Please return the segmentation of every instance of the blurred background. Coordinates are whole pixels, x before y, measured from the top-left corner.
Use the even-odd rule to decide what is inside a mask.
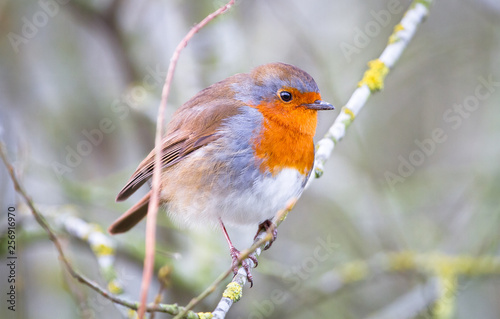
[[[230,310],[228,318],[500,318],[500,230],[500,3],[495,0],[436,1],[428,18],[385,81],[385,89],[370,99],[326,164],[324,176],[314,182],[279,229],[278,241],[259,258],[259,266],[254,272],[255,287],[243,290],[243,298]],[[56,221],[58,214],[70,214],[104,229],[147,190],[121,204],[113,199],[139,163],[153,147],[156,118],[164,78],[173,49],[192,26],[224,3],[220,0],[118,0],[86,1],[74,0],[0,1],[0,136],[26,188],[59,235],[69,259],[86,276],[107,287],[89,245],[68,234]],[[411,1],[360,1],[239,0],[230,11],[201,30],[183,51],[176,70],[166,118],[200,89],[229,76],[275,60],[290,63],[310,72],[320,87],[323,98],[336,106],[335,112],[320,113],[317,140],[325,133],[360,81],[367,62],[380,56],[395,25],[399,22]],[[5,170],[0,164],[0,196],[2,247],[6,247],[8,206],[17,208],[16,259],[17,312],[7,311],[7,249],[1,248],[1,310],[12,318],[53,318],[55,310],[59,318],[117,318],[121,313],[112,303],[74,280],[63,269],[52,243],[29,215],[23,214]],[[203,290],[231,264],[225,241],[219,230],[183,230],[171,225],[165,214],[159,214],[157,268],[167,263],[172,269],[171,282],[161,302],[184,305]],[[131,232],[111,238],[118,244],[115,268],[131,300],[138,300],[142,268],[145,222]],[[238,249],[250,246],[255,229],[228,229]],[[452,261],[457,259],[497,264],[486,271],[460,271]],[[223,286],[196,307],[196,311],[212,311],[220,298]],[[399,253],[409,258],[394,266],[389,257]],[[160,286],[155,282],[149,295],[152,299]],[[412,264],[412,256],[422,256],[419,263]],[[155,318],[171,318],[158,312]]]

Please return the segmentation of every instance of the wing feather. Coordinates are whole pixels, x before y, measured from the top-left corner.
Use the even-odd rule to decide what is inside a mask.
[[[171,126],[162,142],[162,168],[167,168],[174,165],[188,156],[193,152],[220,138],[218,132],[224,120],[239,113],[239,109],[244,105],[243,102],[225,98],[227,99],[217,99],[201,106],[187,102],[175,113],[171,123]],[[116,199],[118,201],[122,201],[126,199],[131,195],[152,177],[154,166],[154,157],[155,153],[153,149],[149,154],[140,164],[127,183],[119,193]]]

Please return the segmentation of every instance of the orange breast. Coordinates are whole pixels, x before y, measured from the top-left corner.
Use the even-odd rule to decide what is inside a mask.
[[[297,107],[291,108],[288,106],[263,103],[255,107],[264,115],[263,127],[260,133],[254,140],[254,148],[256,156],[263,161],[260,167],[262,172],[270,171],[273,176],[280,172],[284,168],[294,168],[304,175],[308,174],[312,168],[314,163],[314,150],[313,137],[315,133],[317,121],[317,112],[303,107]]]

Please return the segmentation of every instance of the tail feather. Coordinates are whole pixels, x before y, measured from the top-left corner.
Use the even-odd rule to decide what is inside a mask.
[[[122,233],[127,231],[141,221],[147,214],[151,191],[144,196],[144,197],[128,210],[121,216],[107,229],[110,234],[117,234]]]

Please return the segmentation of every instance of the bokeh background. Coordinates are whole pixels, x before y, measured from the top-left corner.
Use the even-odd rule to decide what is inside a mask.
[[[260,257],[253,289],[244,288],[243,299],[232,307],[228,318],[436,318],[500,318],[500,164],[500,3],[495,0],[436,1],[430,15],[388,77],[383,91],[373,96],[352,125],[326,165],[324,176],[313,183],[279,229],[278,241]],[[0,134],[30,196],[50,216],[48,220],[60,236],[70,260],[87,276],[105,286],[95,258],[87,244],[68,235],[56,222],[58,213],[70,213],[105,228],[141,195],[123,203],[114,203],[115,196],[142,158],[152,149],[160,93],[172,51],[191,26],[225,2],[221,0],[113,0],[103,1],[57,0],[24,1],[2,0],[0,4]],[[411,1],[354,0],[320,1],[276,0],[238,1],[231,11],[209,24],[193,38],[179,60],[166,117],[197,91],[228,76],[268,62],[281,61],[297,65],[312,74],[321,89],[323,98],[338,107],[334,112],[320,114],[317,139],[325,133],[358,84],[369,60],[378,57]],[[7,303],[1,297],[0,310],[10,318],[115,318],[121,315],[114,305],[70,277],[62,268],[52,243],[19,205],[4,168],[0,164],[0,208],[2,239],[1,296],[7,296],[6,224],[8,206],[17,207],[17,312],[6,311]],[[157,267],[167,263],[172,268],[172,282],[161,302],[184,305],[210,284],[231,263],[224,239],[219,230],[184,230],[173,227],[163,213],[159,221]],[[131,300],[138,300],[144,240],[144,223],[130,232],[113,238],[118,246],[116,268]],[[454,272],[454,264],[439,264],[439,256],[455,256],[498,263],[485,274],[473,271],[447,283],[438,276]],[[426,257],[429,263],[398,272],[384,264],[384,259],[399,251]],[[250,246],[254,230],[229,229],[238,248]],[[196,311],[212,311],[220,298],[223,286],[196,307]],[[103,133],[98,142],[88,139],[97,128]],[[441,300],[441,307],[452,310],[436,311],[435,300]],[[157,282],[150,291],[150,299],[158,290]],[[156,314],[156,318],[170,318],[164,314]]]

